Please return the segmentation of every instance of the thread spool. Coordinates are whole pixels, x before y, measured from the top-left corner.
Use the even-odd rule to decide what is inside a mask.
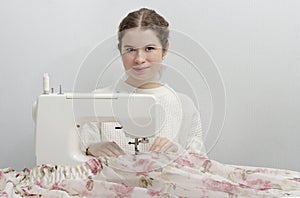
[[[43,78],[43,94],[49,94],[50,90],[49,81],[49,77],[48,73],[44,73]]]

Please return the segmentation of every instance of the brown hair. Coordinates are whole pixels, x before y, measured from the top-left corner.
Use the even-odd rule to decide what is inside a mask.
[[[164,52],[168,48],[169,42],[168,43],[169,32],[169,23],[160,15],[153,10],[146,8],[142,8],[140,9],[132,12],[127,15],[121,22],[119,26],[118,33],[118,40],[119,42],[118,47],[121,52],[121,45],[122,39],[126,30],[133,28],[137,28],[138,27],[145,30],[150,29],[154,31],[159,39],[162,46]]]

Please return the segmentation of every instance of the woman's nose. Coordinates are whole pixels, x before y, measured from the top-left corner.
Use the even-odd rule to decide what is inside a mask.
[[[136,54],[135,61],[136,64],[141,64],[145,62],[145,54],[141,51],[143,50],[138,50]]]

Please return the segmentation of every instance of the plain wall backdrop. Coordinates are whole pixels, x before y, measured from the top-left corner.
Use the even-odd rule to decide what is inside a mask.
[[[281,168],[300,171],[300,151],[299,147],[300,133],[300,24],[299,17],[300,1],[296,0],[196,0],[163,0],[126,0],[122,1],[112,0],[66,0],[62,1],[40,0],[17,1],[3,0],[0,3],[0,88],[1,92],[0,105],[0,168],[9,167],[20,169],[35,166],[34,143],[34,126],[32,118],[32,104],[42,92],[42,74],[48,72],[51,77],[51,87],[58,89],[59,84],[63,85],[65,91],[71,92],[78,68],[88,53],[99,43],[116,33],[119,22],[128,12],[143,7],[154,8],[170,22],[171,28],[184,33],[205,47],[216,63],[223,78],[227,99],[227,109],[225,122],[220,139],[208,156],[223,163]],[[207,123],[207,118],[202,113],[203,120]]]

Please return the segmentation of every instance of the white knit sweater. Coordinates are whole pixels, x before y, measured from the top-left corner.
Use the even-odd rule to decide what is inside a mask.
[[[201,124],[200,115],[192,100],[187,96],[181,93],[177,93],[167,85],[164,85],[156,88],[146,89],[142,89],[136,88],[124,82],[119,82],[117,86],[112,86],[101,89],[94,90],[95,93],[133,93],[150,94],[154,95],[158,102],[164,110],[166,112],[158,118],[164,119],[163,125],[160,131],[157,135],[165,137],[178,144],[189,152],[194,153],[199,153],[206,156],[206,152],[204,146],[202,136],[203,136]],[[134,153],[134,146],[127,143],[132,142],[132,138],[126,136],[122,129],[115,129],[116,126],[120,126],[120,124],[116,122],[87,122],[82,127],[80,133],[82,143],[81,147],[83,151],[91,144],[101,141],[114,141],[128,153]],[[155,137],[149,139],[149,143],[143,144],[139,144],[139,150],[142,152],[147,152],[151,146],[155,138]]]

